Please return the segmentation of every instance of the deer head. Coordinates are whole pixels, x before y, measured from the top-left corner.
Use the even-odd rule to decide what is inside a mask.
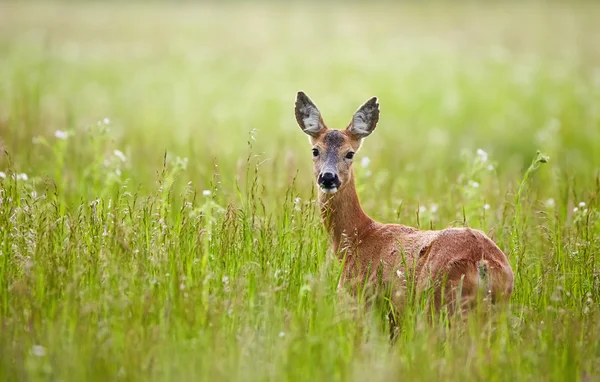
[[[312,146],[312,151],[315,179],[321,191],[325,193],[335,193],[351,181],[352,175],[352,166],[354,155],[359,149],[363,139],[374,131],[379,118],[379,105],[376,97],[371,98],[359,108],[355,113],[346,129],[342,130],[328,129],[325,124],[318,108],[304,92],[298,92],[295,105],[295,114],[297,122],[304,133],[309,134],[309,140]]]

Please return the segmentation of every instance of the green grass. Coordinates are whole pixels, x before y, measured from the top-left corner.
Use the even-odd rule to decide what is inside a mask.
[[[286,6],[279,4],[196,5],[0,4],[0,145],[2,149],[0,183],[0,379],[26,381],[189,380],[379,380],[586,381],[600,378],[600,214],[597,201],[600,185],[600,6],[591,3],[541,3],[490,5],[347,4]],[[466,326],[425,325],[418,305],[406,310],[399,339],[390,347],[380,312],[336,292],[340,264],[329,251],[315,201],[310,148],[293,117],[294,96],[301,88],[318,104],[329,127],[345,127],[357,106],[374,94],[381,100],[381,123],[356,156],[357,188],[365,211],[378,220],[431,228],[466,225],[486,231],[507,254],[516,273],[511,305],[486,318],[474,315]],[[533,163],[537,150],[550,157],[547,164]],[[56,130],[69,134],[64,140],[55,136]]]

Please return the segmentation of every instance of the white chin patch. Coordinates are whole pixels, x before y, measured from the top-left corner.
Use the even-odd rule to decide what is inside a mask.
[[[332,187],[334,188],[321,188],[321,191],[327,194],[332,194],[338,191],[338,188],[336,187]]]

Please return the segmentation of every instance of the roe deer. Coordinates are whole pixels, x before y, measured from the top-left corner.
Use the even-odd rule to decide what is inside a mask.
[[[314,174],[319,190],[319,199],[323,222],[330,236],[333,252],[344,262],[338,289],[345,285],[356,292],[356,287],[367,285],[377,287],[382,284],[392,292],[390,298],[394,309],[400,309],[406,302],[407,282],[412,284],[411,290],[418,295],[428,289],[434,293],[427,303],[437,312],[444,306],[452,313],[460,302],[459,312],[465,312],[482,291],[492,301],[507,301],[512,293],[514,276],[507,258],[497,245],[481,231],[469,228],[451,228],[440,230],[422,230],[399,224],[383,224],[373,220],[362,210],[356,191],[352,164],[355,153],[359,150],[363,139],[373,132],[379,119],[379,105],[376,97],[371,98],[356,111],[346,130],[337,130],[327,128],[317,107],[304,92],[298,92],[295,104],[296,120],[303,132],[310,136],[314,165]]]

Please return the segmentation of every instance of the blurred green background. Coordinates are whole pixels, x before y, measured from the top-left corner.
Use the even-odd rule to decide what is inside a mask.
[[[318,103],[330,127],[344,128],[356,107],[373,94],[379,96],[382,107],[381,125],[365,146],[362,155],[370,157],[375,170],[394,171],[386,178],[382,209],[393,207],[392,194],[410,198],[417,191],[425,200],[450,181],[447,174],[459,161],[459,150],[481,148],[503,161],[497,166],[501,174],[524,167],[538,148],[544,151],[576,175],[578,167],[599,165],[598,90],[599,77],[598,8],[594,2],[432,3],[328,3],[324,4],[227,2],[202,4],[130,3],[4,4],[1,14],[2,84],[2,138],[24,172],[43,172],[34,158],[40,154],[31,144],[32,136],[87,126],[105,118],[111,119],[113,139],[132,156],[137,181],[151,179],[164,151],[190,159],[189,178],[204,185],[218,163],[229,187],[245,150],[251,130],[255,130],[254,150],[263,154],[270,169],[269,188],[287,187],[289,176],[299,169],[303,186],[310,183],[308,146],[295,125],[291,109],[296,91],[303,89]],[[430,175],[414,183],[420,172]]]

